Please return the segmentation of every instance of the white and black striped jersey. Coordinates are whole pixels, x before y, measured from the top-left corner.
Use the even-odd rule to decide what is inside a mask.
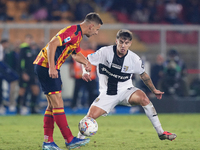
[[[115,44],[110,46],[106,46],[101,48],[94,53],[91,54],[87,56],[87,57],[91,64],[97,66],[97,72],[99,79],[99,88],[100,92],[106,90],[108,95],[116,95],[118,90],[125,88],[133,87],[132,80],[131,78],[133,74],[141,74],[145,71],[144,68],[142,61],[138,55],[133,52],[129,50],[128,51],[126,55],[122,57],[119,57],[116,52],[116,48]]]

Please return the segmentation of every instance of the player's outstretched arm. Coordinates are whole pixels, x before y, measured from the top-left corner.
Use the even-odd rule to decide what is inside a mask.
[[[151,91],[153,93],[154,93],[157,98],[157,99],[161,99],[162,98],[162,94],[164,94],[164,92],[160,92],[162,91],[156,89],[149,75],[145,72],[144,71],[141,75],[140,73],[140,77],[145,84]]]
[[[76,54],[72,54],[73,59],[78,62],[84,65],[85,68],[87,72],[90,72],[91,70],[91,64],[84,55],[80,52]]]
[[[86,82],[91,81],[92,81],[91,78],[90,73],[86,71],[85,67],[84,66],[83,64],[82,67],[82,71],[83,71],[82,75],[82,79],[86,81]]]

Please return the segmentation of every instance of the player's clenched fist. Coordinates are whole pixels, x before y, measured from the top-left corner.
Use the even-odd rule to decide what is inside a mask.
[[[54,78],[58,78],[58,71],[54,68],[49,68],[49,77]]]
[[[86,71],[89,72],[91,71],[91,67],[92,67],[90,62],[88,61],[84,66]]]

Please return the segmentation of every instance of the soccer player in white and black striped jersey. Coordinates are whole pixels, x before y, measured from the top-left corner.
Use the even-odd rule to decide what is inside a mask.
[[[99,79],[99,88],[100,94],[92,104],[86,116],[96,119],[103,115],[107,115],[116,105],[121,104],[128,106],[136,105],[140,105],[143,107],[146,114],[149,119],[154,127],[160,139],[163,140],[167,139],[169,140],[173,140],[176,138],[176,134],[168,132],[163,130],[155,109],[153,105],[145,93],[141,90],[133,85],[131,78],[133,74],[139,74],[141,78],[145,84],[157,98],[157,99],[161,99],[164,92],[157,90],[152,82],[151,78],[149,76],[145,71],[142,61],[138,55],[128,49],[132,43],[132,32],[126,29],[122,29],[118,31],[116,38],[116,45],[106,46],[98,50],[94,53],[87,56],[88,59],[91,64],[97,66],[97,72]],[[87,82],[91,80],[89,73],[87,73],[83,66],[83,73],[82,78]],[[79,131],[78,136],[80,138],[85,138]]]

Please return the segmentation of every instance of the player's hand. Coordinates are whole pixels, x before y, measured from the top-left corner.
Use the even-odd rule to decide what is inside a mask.
[[[158,99],[162,99],[162,94],[164,94],[164,92],[162,92],[159,90],[155,89],[153,92],[157,98]]]
[[[86,81],[86,82],[91,81],[92,81],[89,73],[85,73],[82,75],[82,79]]]
[[[91,63],[88,61],[84,66],[86,71],[89,72],[91,71],[91,67],[92,67]]]
[[[49,68],[49,77],[52,78],[58,78],[58,72],[55,67],[53,68]]]

